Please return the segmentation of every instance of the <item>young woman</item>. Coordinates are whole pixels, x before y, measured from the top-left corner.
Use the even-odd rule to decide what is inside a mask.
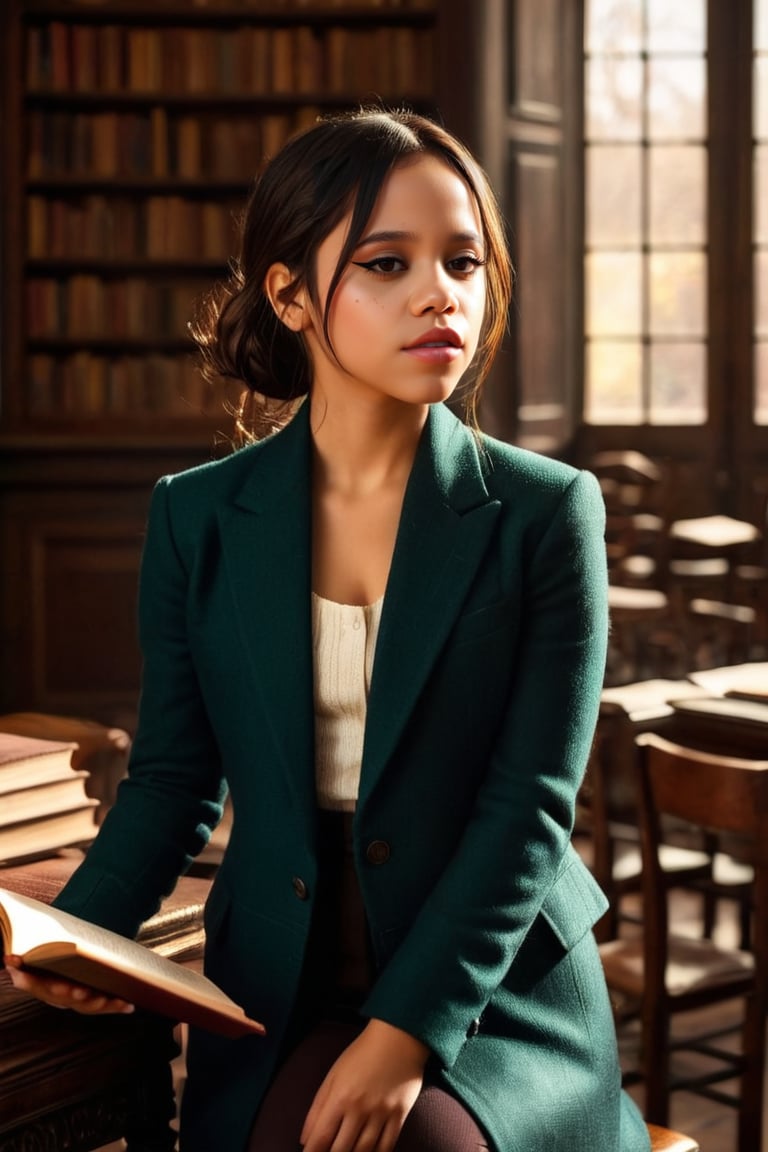
[[[469,413],[504,329],[512,279],[499,214],[482,171],[455,138],[416,114],[373,110],[325,120],[291,142],[267,165],[248,202],[238,271],[198,330],[209,374],[243,382],[263,423],[274,418],[274,401],[304,400],[282,429],[219,461],[159,482],[151,505],[142,572],[139,624],[146,666],[129,777],[88,856],[59,899],[59,906],[131,935],[207,840],[229,788],[235,816],[231,836],[206,909],[206,970],[250,1015],[267,1023],[267,1036],[232,1041],[197,1032],[190,1039],[181,1142],[183,1152],[468,1152],[644,1152],[649,1143],[640,1115],[622,1091],[610,1007],[591,929],[606,901],[569,843],[575,803],[595,723],[605,658],[607,619],[602,503],[592,475],[484,437],[445,406],[461,386]],[[92,1012],[125,1008],[92,992],[15,971],[15,982],[53,1003]]]

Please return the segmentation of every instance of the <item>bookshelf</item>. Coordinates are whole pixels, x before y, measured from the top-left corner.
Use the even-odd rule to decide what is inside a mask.
[[[236,218],[263,158],[322,111],[348,107],[375,97],[432,111],[435,107],[437,0],[372,0],[350,4],[300,0],[266,3],[257,0],[157,3],[146,0],[13,0],[4,17],[8,64],[4,110],[21,129],[4,156],[14,187],[8,196],[12,226],[6,238],[4,276],[7,285],[4,329],[7,334],[0,434],[143,441],[146,436],[203,445],[224,418],[221,395],[209,395],[195,368],[186,327],[198,298],[225,272],[236,247]]]
[[[149,494],[157,478],[228,451],[233,422],[224,396],[208,394],[196,370],[187,326],[196,300],[222,276],[236,250],[236,219],[264,156],[322,111],[352,107],[376,97],[440,115],[463,102],[453,56],[446,84],[440,59],[465,0],[22,0],[3,0],[0,17],[0,439],[0,710],[90,717],[132,732],[140,673],[135,624],[138,571]]]

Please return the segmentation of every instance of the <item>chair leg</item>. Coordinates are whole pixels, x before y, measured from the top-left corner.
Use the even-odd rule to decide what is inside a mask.
[[[739,914],[740,942],[739,946],[742,951],[750,951],[752,947],[752,913],[751,902],[748,895],[742,897],[739,901]]]
[[[669,1088],[670,1068],[669,1045],[669,1017],[660,1006],[644,1006],[642,1024],[642,1051],[641,1056],[645,1094],[645,1119],[657,1125],[667,1127],[669,1119]]]
[[[763,1012],[750,1011],[747,1005],[748,1014],[743,1034],[743,1049],[745,1062],[741,1077],[738,1128],[738,1152],[760,1152],[762,1145],[763,1106],[765,1067],[765,1020]]]

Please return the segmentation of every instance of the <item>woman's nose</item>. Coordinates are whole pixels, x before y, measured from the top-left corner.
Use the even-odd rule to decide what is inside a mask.
[[[458,300],[455,290],[455,286],[447,271],[443,268],[437,268],[429,271],[415,290],[412,299],[413,309],[418,315],[432,310],[439,313],[454,312],[458,306]]]

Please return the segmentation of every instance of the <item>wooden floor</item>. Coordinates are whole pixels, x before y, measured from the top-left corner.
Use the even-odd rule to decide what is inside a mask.
[[[729,1108],[679,1091],[672,1096],[671,1126],[697,1139],[701,1152],[736,1152],[736,1127],[735,1112]],[[694,898],[681,893],[673,896],[675,931],[697,934],[698,928],[697,920],[699,911]],[[737,936],[736,919],[727,903],[722,903],[718,917],[717,938],[729,946],[736,946]],[[737,1021],[739,1005],[735,1004],[733,1009],[716,1008],[689,1015],[687,1026],[698,1025],[704,1015],[719,1025]],[[619,1035],[619,1046],[623,1064],[628,1068],[632,1063],[637,1035],[632,1028],[628,1028]],[[628,1090],[642,1110],[643,1094],[641,1086],[633,1086]],[[124,1144],[119,1142],[105,1147],[98,1152],[122,1152]],[[180,1060],[177,1064],[177,1076],[183,1076],[183,1065]],[[768,1129],[764,1121],[764,1139],[768,1150]],[[768,1104],[768,1084],[765,1098]]]

